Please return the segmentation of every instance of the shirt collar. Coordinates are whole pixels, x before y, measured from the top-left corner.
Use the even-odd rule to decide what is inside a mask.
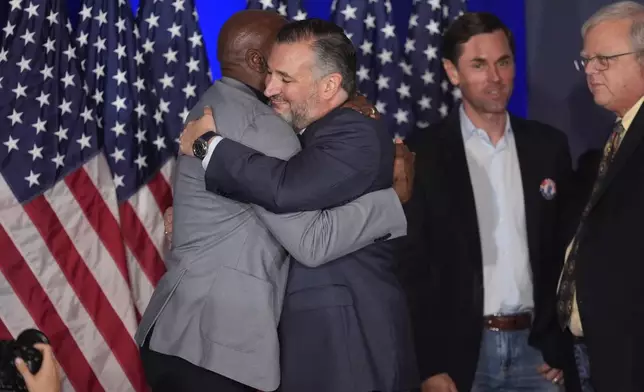
[[[467,115],[462,104],[461,104],[459,108],[459,112],[461,129],[463,140],[466,141],[471,137],[475,135],[478,128],[475,126]],[[508,113],[506,111],[506,120],[504,136],[512,133],[511,121]],[[481,129],[481,131],[485,131]]]
[[[626,131],[627,130],[628,130],[639,110],[644,102],[644,97],[643,95],[634,106],[629,109],[621,120],[622,121],[622,125]]]

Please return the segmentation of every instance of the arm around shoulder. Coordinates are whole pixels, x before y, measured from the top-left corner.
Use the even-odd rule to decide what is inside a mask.
[[[274,214],[256,205],[253,208],[275,237],[298,262],[310,267],[316,267],[363,248],[376,242],[405,236],[407,227],[405,215],[395,192],[390,188],[385,190],[369,193],[345,205],[326,210],[286,214]]]
[[[337,124],[329,124],[313,143],[287,161],[268,157],[256,151],[228,140],[221,141],[208,168],[207,186],[210,191],[218,191],[234,199],[260,205],[273,213],[280,213],[313,210],[341,205],[363,194],[371,185],[378,170],[382,151],[368,121],[345,121]],[[261,132],[260,124],[255,124]],[[321,128],[315,132],[322,132]]]

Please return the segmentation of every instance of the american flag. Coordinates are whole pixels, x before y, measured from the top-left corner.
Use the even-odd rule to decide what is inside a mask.
[[[410,72],[405,72],[404,79],[405,83],[411,86],[411,99],[413,103],[413,116],[409,118],[415,122],[415,129],[422,129],[446,116],[454,105],[460,98],[460,90],[452,87],[443,69],[441,59],[441,50],[442,36],[448,25],[465,11],[465,0],[414,0],[414,7],[410,16],[408,33],[404,46],[404,63],[411,65]]]
[[[160,101],[157,111],[162,113],[165,131],[173,140],[178,138],[190,109],[197,103],[199,98],[209,87],[212,79],[201,31],[198,24],[198,14],[192,0],[142,0],[137,19],[143,51],[143,60],[145,68],[155,82],[154,86]],[[179,145],[173,142],[174,151]]]
[[[139,44],[135,22],[130,5],[126,0],[83,0],[76,30],[76,43],[83,66],[85,88],[96,106],[97,112],[96,118],[103,138],[102,144],[116,188],[122,237],[125,243],[128,270],[131,278],[131,291],[138,314],[142,314],[157,282],[165,271],[163,260],[163,235],[162,212],[171,204],[172,196],[169,180],[171,175],[174,141],[164,133],[162,113],[165,108],[155,94],[149,72],[143,72],[143,49]]]
[[[0,336],[15,336],[25,328],[36,327],[48,335],[64,374],[63,391],[142,391],[146,389],[136,345],[131,337],[138,321],[130,290],[132,282],[121,233],[116,188],[101,146],[101,134],[95,121],[96,109],[83,86],[78,55],[70,38],[71,27],[61,0],[11,0],[8,24],[4,27],[0,55],[0,126],[2,130],[0,150],[0,247],[4,255],[0,260]]]
[[[423,128],[447,115],[456,99],[460,98],[459,89],[452,89],[444,74],[440,56],[440,48],[443,32],[450,22],[464,11],[464,0],[414,0],[414,7],[409,20],[409,28],[404,47],[401,47],[392,16],[392,5],[390,0],[332,0],[332,17],[334,22],[343,28],[356,47],[358,60],[357,78],[359,91],[375,104],[376,108],[387,120],[392,136],[404,138],[416,129]]]
[[[337,0],[332,3],[332,18],[335,23],[344,29],[347,36],[352,40],[357,52],[357,75],[359,92],[367,97],[386,120],[392,137],[404,137],[410,130],[412,126],[411,117],[411,86],[403,81],[403,74],[411,75],[412,69],[411,65],[402,60],[399,49],[400,43],[395,31],[395,24],[393,19],[391,2],[387,0],[371,0],[367,1],[345,0]]]
[[[300,0],[248,0],[247,5],[247,9],[251,9],[274,10],[278,12],[287,19],[299,21],[307,18],[307,14],[302,7]]]

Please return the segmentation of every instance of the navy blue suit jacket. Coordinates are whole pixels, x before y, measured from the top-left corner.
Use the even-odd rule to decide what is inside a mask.
[[[292,263],[280,327],[282,354],[282,392],[306,390],[312,392],[398,391],[409,390],[419,384],[405,298],[394,272],[394,245],[382,238],[372,245],[318,268],[310,268],[298,263]],[[240,201],[257,204],[276,213],[323,209],[341,205],[369,192],[392,186],[394,146],[383,122],[371,119],[351,109],[339,108],[307,127],[302,136],[303,150],[287,161],[269,157],[226,138],[217,145],[206,172],[207,189]]]

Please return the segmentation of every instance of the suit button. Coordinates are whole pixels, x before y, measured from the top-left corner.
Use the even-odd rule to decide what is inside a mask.
[[[388,233],[386,235],[379,237],[374,240],[374,242],[379,242],[384,241],[390,238],[392,234]]]

